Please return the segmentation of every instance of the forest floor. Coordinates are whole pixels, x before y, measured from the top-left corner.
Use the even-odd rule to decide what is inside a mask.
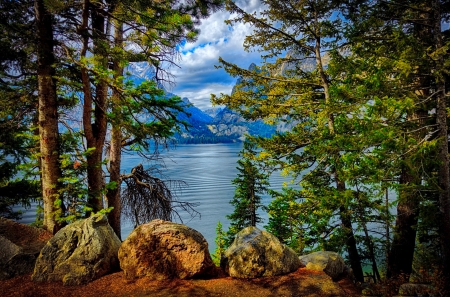
[[[60,282],[50,282],[36,283],[31,280],[31,274],[16,277],[8,280],[0,281],[0,295],[4,297],[16,296],[25,297],[31,296],[36,297],[46,296],[51,297],[71,297],[90,296],[94,297],[109,296],[150,296],[155,297],[164,296],[190,297],[195,296],[203,297],[224,296],[254,297],[283,296],[315,296],[319,297],[338,296],[361,296],[360,290],[346,277],[334,283],[325,273],[301,268],[294,272],[283,276],[256,278],[258,279],[238,279],[227,277],[223,275],[213,279],[203,280],[178,280],[155,281],[144,277],[130,281],[125,278],[122,272],[113,273],[102,277],[86,285],[74,286],[65,286]]]

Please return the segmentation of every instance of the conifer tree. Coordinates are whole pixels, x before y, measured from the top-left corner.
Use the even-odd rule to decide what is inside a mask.
[[[226,217],[230,220],[230,227],[227,233],[228,246],[234,240],[235,234],[244,228],[250,226],[256,226],[256,224],[262,222],[262,220],[257,211],[262,208],[261,195],[267,192],[268,182],[268,175],[260,170],[255,163],[253,159],[256,153],[256,148],[255,144],[245,140],[244,147],[240,154],[242,158],[238,161],[238,165],[236,168],[238,171],[237,177],[231,182],[236,186],[234,198],[230,202],[234,207],[234,212]]]
[[[232,95],[212,96],[212,102],[219,104],[225,104],[249,119],[263,119],[269,123],[286,122],[293,126],[292,130],[277,134],[270,139],[260,138],[256,140],[263,151],[259,154],[259,160],[296,177],[303,175],[305,169],[311,168],[311,172],[305,175],[302,182],[303,190],[302,195],[311,209],[305,213],[314,214],[307,219],[328,227],[337,216],[341,223],[339,228],[332,228],[335,239],[340,238],[341,242],[336,248],[345,246],[353,272],[358,281],[363,281],[361,262],[354,233],[351,207],[353,202],[353,191],[347,188],[342,168],[341,152],[345,149],[343,145],[347,133],[352,133],[345,129],[343,120],[354,106],[348,105],[344,107],[340,104],[342,97],[335,93],[334,78],[328,70],[329,51],[340,48],[342,44],[342,21],[337,13],[339,3],[332,1],[306,1],[296,2],[262,1],[266,8],[260,16],[243,11],[234,3],[229,1],[226,8],[237,15],[229,24],[238,22],[249,23],[254,27],[253,33],[245,39],[244,49],[256,48],[262,51],[263,65],[252,71],[244,70],[233,64],[220,59],[221,66],[233,76],[239,76],[243,78]],[[319,228],[317,232],[325,232]]]
[[[30,164],[29,160],[38,149],[39,144],[31,130],[35,131],[37,102],[36,93],[37,83],[35,73],[36,65],[33,59],[36,50],[34,40],[34,14],[33,1],[2,1],[0,5],[0,49],[2,53],[0,57],[0,216],[16,219],[20,217],[20,212],[14,210],[13,206],[17,204],[27,207],[31,201],[40,198],[40,190],[39,180],[28,174],[29,169],[23,168],[25,164]]]
[[[364,109],[370,112],[370,130],[366,130],[361,140],[368,147],[372,147],[371,152],[362,154],[373,160],[378,158],[378,163],[369,162],[370,167],[376,170],[384,170],[384,175],[378,175],[368,172],[367,178],[381,177],[378,182],[388,184],[398,190],[397,213],[393,240],[388,260],[387,275],[395,277],[402,273],[409,275],[412,271],[413,258],[417,236],[417,230],[422,230],[431,235],[439,223],[444,230],[447,219],[442,220],[450,211],[441,209],[440,215],[431,220],[425,217],[428,212],[439,212],[435,206],[439,204],[445,207],[447,182],[443,182],[448,174],[446,154],[439,155],[437,151],[446,151],[447,135],[443,117],[439,120],[438,105],[446,103],[438,97],[444,93],[443,87],[445,83],[442,66],[449,55],[443,49],[443,38],[446,34],[441,28],[441,20],[449,16],[446,1],[391,1],[387,2],[349,1],[352,5],[348,6],[348,19],[352,20],[349,37],[352,41],[351,54],[344,58],[352,63],[354,71],[351,75],[347,70],[347,87],[354,89],[362,85],[369,86],[358,95],[368,99]],[[396,106],[396,110],[390,110],[390,106]],[[434,179],[436,174],[441,184]],[[438,232],[444,237],[447,232]],[[448,240],[441,237],[441,243]],[[384,139],[378,136],[384,135]]]

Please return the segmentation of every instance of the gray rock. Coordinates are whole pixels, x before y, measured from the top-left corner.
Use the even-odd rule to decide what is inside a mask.
[[[295,252],[290,248],[284,245],[273,235],[265,231],[260,230],[255,227],[247,227],[239,232],[236,236],[234,241],[230,247],[225,251],[224,256],[221,261],[221,266],[228,275],[238,278],[253,278],[286,274],[295,271],[301,267],[301,263]]]
[[[399,295],[404,296],[433,296],[434,289],[433,286],[427,284],[409,283],[405,283],[400,286],[399,291]]]
[[[305,265],[307,269],[319,271],[324,271],[328,275],[334,279],[336,279],[342,275],[346,270],[346,268],[344,260],[339,254],[335,252],[325,251],[320,251],[305,255],[300,257],[300,260],[304,266]]]
[[[117,270],[119,266],[118,257],[117,255],[121,242],[110,226],[105,215],[98,214],[84,220],[77,221],[63,228],[44,246],[37,260],[32,278],[35,281],[62,281],[64,285],[77,285],[87,283],[113,271]]]
[[[44,230],[27,225],[21,224],[5,218],[0,217],[0,279],[7,279],[16,276],[32,272],[37,258],[41,249],[52,236],[50,233]]]
[[[212,261],[208,248],[208,244],[202,234],[195,230],[184,225],[160,220],[154,220],[152,222],[138,226],[128,237],[123,243],[119,251],[120,266],[124,272],[126,278],[131,279],[146,276],[152,279],[161,280],[177,278],[182,279],[188,279],[196,277],[207,277],[215,273],[215,266]]]

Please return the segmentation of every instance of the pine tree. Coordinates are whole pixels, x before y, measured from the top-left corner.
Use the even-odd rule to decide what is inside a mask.
[[[245,39],[244,49],[256,48],[262,51],[263,66],[247,71],[221,59],[218,60],[229,74],[243,78],[232,95],[212,96],[212,102],[219,104],[225,104],[230,108],[238,111],[247,119],[263,119],[268,123],[286,122],[293,126],[291,131],[277,134],[270,139],[257,139],[258,144],[262,149],[258,159],[269,166],[281,169],[295,178],[304,174],[306,169],[312,168],[311,172],[304,176],[302,182],[302,196],[307,198],[309,211],[304,212],[312,214],[305,223],[329,225],[338,217],[341,222],[340,228],[331,228],[333,237],[342,241],[334,247],[339,248],[345,246],[355,276],[358,281],[363,281],[361,262],[354,233],[351,207],[353,202],[353,191],[347,187],[342,168],[341,152],[345,149],[343,141],[351,131],[347,131],[343,120],[355,106],[348,104],[343,107],[341,95],[335,93],[334,77],[327,67],[331,51],[343,47],[343,20],[339,18],[337,1],[305,1],[294,3],[274,1],[263,1],[267,9],[259,15],[245,12],[231,1],[227,3],[227,9],[237,15],[230,23],[242,22],[253,24],[254,32]]]
[[[256,148],[255,144],[245,140],[244,147],[240,154],[242,158],[237,162],[239,166],[235,167],[238,171],[237,177],[231,182],[236,186],[234,198],[230,202],[234,207],[234,212],[226,217],[230,220],[230,227],[227,233],[227,237],[228,245],[232,243],[236,234],[245,227],[252,226],[256,226],[256,224],[262,222],[261,218],[258,214],[258,209],[262,209],[261,195],[267,192],[268,182],[268,175],[260,170],[252,160],[256,153]]]
[[[18,204],[28,208],[31,201],[36,200],[40,197],[40,189],[39,180],[35,178],[34,172],[28,168],[24,168],[24,164],[29,164],[33,154],[38,150],[39,143],[34,136],[36,124],[36,105],[37,100],[35,91],[37,86],[35,72],[36,66],[34,58],[36,49],[32,32],[35,32],[33,1],[2,1],[0,5],[0,49],[2,53],[0,57],[0,216],[16,219],[20,217],[20,212],[14,211],[13,206]]]
[[[216,235],[215,242],[217,247],[216,248],[214,254],[212,254],[212,259],[216,266],[220,266],[220,262],[223,255],[227,247],[226,232],[223,231],[222,225],[220,221],[219,221],[216,228]]]
[[[445,77],[442,66],[448,58],[447,52],[443,50],[443,37],[446,36],[441,27],[441,20],[448,16],[448,7],[445,1],[394,1],[375,3],[368,1],[349,1],[354,2],[348,11],[353,27],[349,36],[354,41],[349,58],[355,66],[357,61],[362,61],[361,65],[365,65],[354,73],[353,79],[359,76],[353,85],[349,79],[349,87],[354,89],[358,85],[369,85],[360,95],[367,98],[366,110],[371,111],[371,130],[361,138],[367,147],[373,147],[370,158],[380,160],[377,164],[373,163],[368,164],[375,170],[384,170],[384,182],[380,178],[378,182],[388,184],[398,190],[397,213],[393,240],[388,261],[387,275],[395,277],[402,273],[409,275],[412,271],[413,258],[417,237],[417,230],[423,230],[431,236],[436,230],[437,224],[441,224],[441,230],[446,229],[447,219],[442,220],[450,211],[441,209],[440,215],[431,220],[425,216],[428,212],[439,212],[435,207],[439,202],[445,209],[448,183],[443,181],[448,177],[448,165],[446,144],[447,135],[443,117],[439,121],[439,104],[446,105],[440,96],[444,93]],[[444,238],[449,232],[439,232]],[[449,240],[441,237],[441,243]],[[381,159],[387,160],[385,156],[390,156],[387,163]],[[377,134],[384,135],[384,139],[380,138]],[[391,109],[395,105],[396,110]],[[438,176],[438,180],[432,176]]]

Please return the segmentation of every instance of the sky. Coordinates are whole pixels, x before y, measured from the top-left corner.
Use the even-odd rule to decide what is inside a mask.
[[[225,20],[230,18],[230,13],[224,10],[212,14],[209,18],[203,20],[199,27],[200,33],[196,42],[192,43],[187,43],[179,47],[181,59],[177,63],[179,68],[174,67],[169,71],[175,75],[175,85],[169,91],[181,97],[187,97],[197,107],[203,110],[207,109],[211,106],[210,97],[211,93],[218,94],[223,93],[230,94],[237,79],[230,76],[222,69],[217,69],[213,66],[219,65],[218,58],[221,57],[226,61],[234,63],[243,68],[248,68],[251,63],[259,64],[261,53],[256,51],[248,52],[244,51],[243,44],[246,35],[250,35],[252,31],[251,26],[240,23],[230,26],[224,23]],[[237,4],[247,12],[261,11],[261,6],[259,0],[237,0]]]

